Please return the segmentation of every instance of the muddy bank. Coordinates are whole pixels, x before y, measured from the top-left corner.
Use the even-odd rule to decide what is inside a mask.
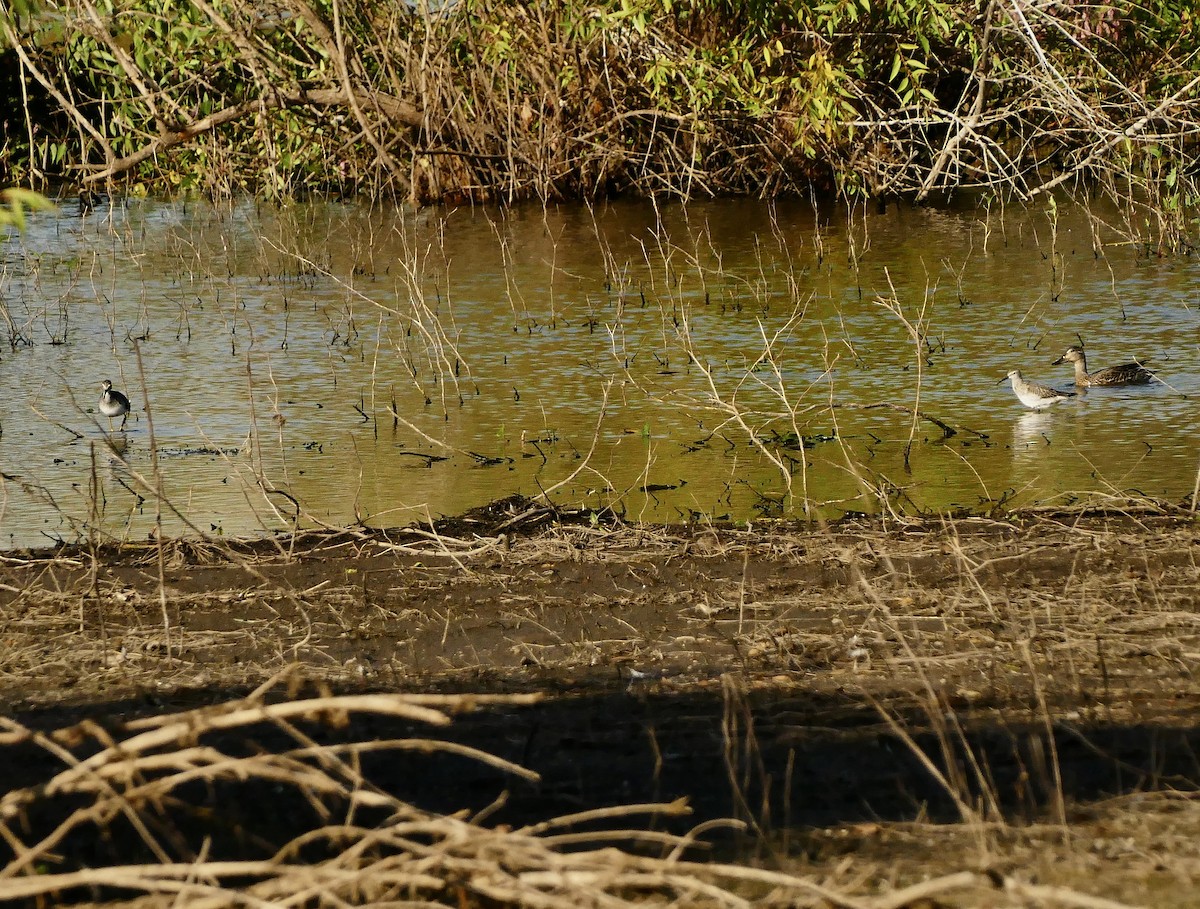
[[[489,823],[521,824],[598,807],[688,798],[692,816],[658,823],[673,831],[706,819],[738,817],[752,835],[979,818],[1025,823],[1083,823],[1098,800],[1145,791],[1193,792],[1200,777],[1197,523],[1159,510],[890,524],[845,522],[826,529],[781,525],[745,529],[571,526],[523,502],[435,528],[391,533],[330,533],[236,547],[179,543],[114,550],[7,554],[0,569],[7,715],[27,728],[49,730],[92,719],[119,739],[126,721],[234,699],[295,664],[291,677],[262,694],[265,701],[325,693],[403,692],[537,694],[538,702],[461,712],[436,737],[488,752],[539,774],[536,781],[462,757],[423,753],[367,755],[360,766],[373,784],[429,812],[487,811]],[[274,796],[257,788],[230,799],[226,783],[197,797],[223,806],[210,820],[211,849],[269,854],[281,829],[314,822],[311,806],[281,803],[266,826],[255,806]],[[300,724],[313,741],[374,740],[432,734],[419,723],[355,716]],[[215,738],[224,747],[244,754],[287,747],[289,731],[260,724]],[[38,782],[37,746],[29,742],[0,752],[12,788]],[[847,839],[813,834],[804,837],[801,854],[820,862],[845,851]],[[95,750],[103,737],[86,731],[74,743],[81,755]]]

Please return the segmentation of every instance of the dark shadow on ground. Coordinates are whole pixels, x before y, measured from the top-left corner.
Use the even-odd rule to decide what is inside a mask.
[[[871,704],[849,694],[743,695],[730,688],[704,693],[663,693],[644,683],[605,679],[555,695],[532,707],[489,709],[461,715],[444,731],[375,718],[356,718],[345,728],[305,723],[302,728],[318,742],[427,736],[474,746],[539,772],[542,780],[533,784],[461,757],[437,753],[384,753],[366,758],[362,768],[370,781],[422,809],[439,813],[493,809],[485,823],[523,825],[591,808],[687,798],[695,813],[688,818],[646,823],[678,832],[709,818],[738,817],[766,832],[868,821],[958,820],[954,798]],[[1056,723],[1052,742],[1034,714],[1021,723],[964,719],[965,741],[948,742],[933,731],[924,709],[893,710],[916,744],[948,778],[965,781],[959,794],[973,807],[985,804],[985,791],[995,794],[1009,820],[1047,818],[1059,786],[1068,806],[1138,790],[1195,787],[1200,778],[1200,728],[1175,724]],[[344,818],[345,806],[324,802],[329,814],[322,819],[309,798],[280,785],[201,783],[179,792],[186,799],[144,812],[179,859],[190,859],[210,836],[209,859],[266,856],[303,830]],[[154,860],[119,817],[99,836],[64,842],[58,850],[67,866]],[[11,788],[44,782],[54,771],[42,750],[24,744],[0,750],[0,769]],[[58,727],[75,719],[159,712],[146,702],[124,702],[49,711],[17,718],[34,728]],[[235,755],[291,747],[295,742],[276,729],[261,727],[202,740]],[[49,798],[19,822],[25,842],[46,831],[68,807]],[[177,707],[214,703],[234,693],[194,692],[172,697]],[[378,822],[359,810],[358,823]]]

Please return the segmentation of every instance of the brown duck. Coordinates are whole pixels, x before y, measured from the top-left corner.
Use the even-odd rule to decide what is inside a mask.
[[[1153,374],[1138,363],[1128,363],[1103,369],[1090,374],[1087,370],[1086,354],[1081,346],[1070,346],[1062,356],[1053,362],[1052,366],[1068,362],[1074,365],[1074,384],[1078,387],[1121,386],[1149,384],[1153,378]]]

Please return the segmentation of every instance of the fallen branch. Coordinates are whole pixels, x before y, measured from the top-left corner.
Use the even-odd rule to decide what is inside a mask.
[[[908,414],[932,423],[942,430],[944,438],[949,438],[961,432],[965,432],[973,435],[982,440],[986,440],[990,437],[985,433],[966,427],[954,427],[942,420],[918,409],[914,409],[907,406],[888,402],[878,402],[869,404],[841,403],[833,404],[832,407],[860,410],[867,410],[886,409]]]

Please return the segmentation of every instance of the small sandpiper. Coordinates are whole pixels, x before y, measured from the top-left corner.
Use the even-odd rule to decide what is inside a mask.
[[[1067,348],[1066,352],[1051,365],[1058,365],[1068,361],[1074,365],[1074,384],[1079,387],[1142,385],[1150,383],[1154,376],[1139,363],[1128,363],[1103,369],[1091,374],[1087,370],[1086,356],[1082,347],[1073,345]]]
[[[1025,380],[1019,370],[1012,370],[1004,377],[1011,380],[1012,387],[1017,397],[1025,406],[1038,410],[1042,410],[1075,396],[1075,392],[1064,392],[1038,383]]]
[[[124,428],[130,408],[130,403],[127,397],[119,391],[113,389],[111,381],[105,380],[101,383],[102,391],[98,404],[98,408],[101,414],[105,415],[109,420],[111,431],[111,422],[114,417],[122,416],[121,428]]]

